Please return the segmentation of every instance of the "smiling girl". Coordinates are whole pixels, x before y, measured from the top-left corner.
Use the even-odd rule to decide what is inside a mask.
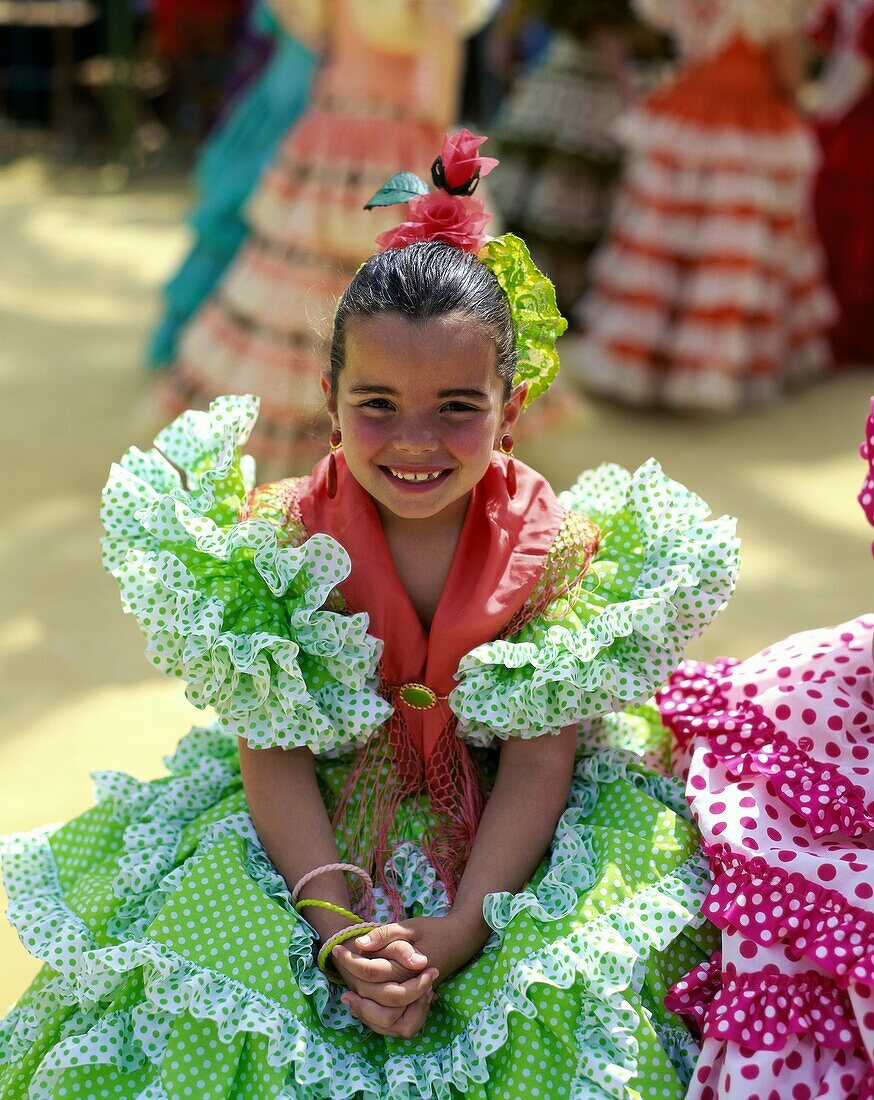
[[[683,647],[722,607],[735,580],[736,545],[730,520],[706,521],[707,506],[649,462],[632,475],[610,464],[586,473],[562,496],[512,456],[512,433],[524,406],[553,376],[559,319],[551,289],[515,238],[457,243],[448,230],[428,236],[427,203],[411,204],[410,243],[387,248],[363,265],[340,300],[323,388],[333,425],[330,453],[310,475],[255,488],[250,462],[239,454],[258,413],[255,399],[230,396],[175,421],[146,453],[133,448],[113,470],[104,495],[105,561],[149,639],[148,654],[161,669],[186,678],[191,701],[214,707],[217,719],[183,738],[164,778],[148,784],[103,772],[97,808],[56,831],[21,838],[4,860],[12,917],[29,949],[49,964],[4,1024],[0,1097],[263,1098],[481,1098],[682,1097],[695,1049],[693,1037],[661,1003],[668,986],[709,955],[700,912],[708,877],[678,784],[657,770],[667,760],[663,729],[640,703],[677,667]],[[473,205],[457,183],[447,185],[455,227]]]

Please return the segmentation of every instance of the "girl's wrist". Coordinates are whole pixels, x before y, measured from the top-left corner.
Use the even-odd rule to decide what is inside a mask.
[[[316,933],[320,944],[324,944],[332,936],[359,921],[338,913],[313,907],[307,907],[299,915],[310,924]]]
[[[458,936],[470,949],[471,957],[483,948],[491,933],[491,929],[483,918],[481,902],[478,906],[455,903],[445,918],[450,921]]]

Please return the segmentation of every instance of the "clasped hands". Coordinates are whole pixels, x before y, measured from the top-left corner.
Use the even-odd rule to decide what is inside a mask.
[[[466,963],[480,946],[451,913],[444,917],[419,917],[405,921],[378,926],[370,932],[332,948],[331,961],[348,988],[341,998],[352,1014],[377,1034],[411,1039],[424,1025],[435,997],[435,987]]]

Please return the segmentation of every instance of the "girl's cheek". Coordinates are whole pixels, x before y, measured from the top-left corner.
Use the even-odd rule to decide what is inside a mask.
[[[384,419],[366,415],[353,411],[347,419],[347,433],[351,432],[356,443],[366,446],[380,443],[387,439],[392,431],[388,417]]]
[[[494,440],[495,426],[491,417],[479,417],[474,420],[451,425],[442,433],[445,440],[456,450],[471,454],[477,454],[483,451],[490,451]]]

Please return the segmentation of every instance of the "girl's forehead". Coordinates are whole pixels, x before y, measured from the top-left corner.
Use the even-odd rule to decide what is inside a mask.
[[[340,376],[341,384],[350,389],[369,382],[400,388],[430,382],[438,389],[454,388],[479,389],[489,393],[503,386],[497,372],[497,350],[494,341],[485,327],[475,321],[457,315],[418,321],[395,314],[383,314],[371,318],[357,319],[347,329],[344,367]]]

